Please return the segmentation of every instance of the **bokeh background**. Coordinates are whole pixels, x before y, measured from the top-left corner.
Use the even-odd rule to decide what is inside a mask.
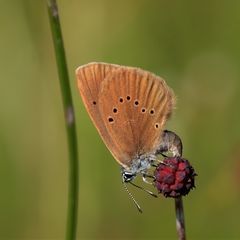
[[[174,90],[178,98],[177,109],[166,127],[180,134],[184,143],[184,156],[191,161],[198,174],[196,182],[197,187],[184,201],[188,239],[240,239],[240,122],[239,99],[240,87],[240,1],[228,0],[193,1],[163,0],[58,0],[59,8],[76,114],[79,143],[80,168],[80,187],[78,235],[80,239],[176,239],[174,203],[172,199],[155,199],[136,189],[129,187],[144,210],[144,214],[139,215],[122,186],[118,165],[105,147],[84,108],[78,93],[74,72],[78,66],[93,61],[101,61],[141,67],[162,76]],[[68,160],[66,136],[64,125],[62,104],[51,35],[45,1],[19,0],[0,0],[0,95],[0,239],[64,239],[67,201]],[[140,180],[136,183],[146,186]]]

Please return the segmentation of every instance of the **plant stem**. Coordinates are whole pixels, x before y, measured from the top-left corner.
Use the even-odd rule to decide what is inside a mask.
[[[176,219],[176,225],[178,237],[179,240],[186,240],[185,228],[184,217],[184,213],[182,197],[179,197],[175,199],[175,203]]]
[[[69,79],[65,54],[64,47],[59,18],[57,5],[56,0],[47,0],[49,19],[51,27],[54,46],[59,78],[61,90],[63,104],[65,115],[65,122],[67,133],[68,146],[69,154],[69,179],[68,202],[67,218],[66,233],[66,240],[72,240],[76,239],[77,229],[78,198],[78,159],[77,140],[75,122],[74,112],[71,93]]]

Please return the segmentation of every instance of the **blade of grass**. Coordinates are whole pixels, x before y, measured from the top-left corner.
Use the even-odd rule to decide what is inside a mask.
[[[60,84],[63,104],[65,115],[65,121],[66,125],[67,135],[69,154],[69,179],[68,206],[67,215],[66,236],[66,240],[72,240],[76,239],[77,229],[78,198],[78,161],[77,140],[75,122],[74,112],[71,93],[69,79],[65,54],[63,40],[61,32],[61,28],[59,18],[57,5],[56,0],[47,0],[48,11],[49,15],[49,19],[51,27],[57,65]]]

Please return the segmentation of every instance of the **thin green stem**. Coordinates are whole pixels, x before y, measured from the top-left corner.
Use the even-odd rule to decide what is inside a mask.
[[[75,122],[74,112],[71,93],[69,79],[65,54],[64,47],[59,18],[57,5],[56,0],[47,0],[49,19],[51,27],[54,46],[59,78],[61,90],[63,104],[65,115],[65,121],[66,125],[67,135],[69,154],[69,183],[68,208],[67,217],[66,236],[66,240],[72,240],[76,239],[77,229],[78,198],[78,161],[77,140]]]

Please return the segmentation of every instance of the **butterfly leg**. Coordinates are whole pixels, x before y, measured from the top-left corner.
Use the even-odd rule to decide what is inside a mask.
[[[144,191],[152,196],[157,198],[159,196],[156,195],[152,192],[146,189],[131,182],[129,182],[130,184]]]
[[[142,177],[143,181],[148,184],[151,184],[152,186],[153,182],[148,180],[147,178],[155,179],[154,178],[154,176],[144,173],[143,172]]]

